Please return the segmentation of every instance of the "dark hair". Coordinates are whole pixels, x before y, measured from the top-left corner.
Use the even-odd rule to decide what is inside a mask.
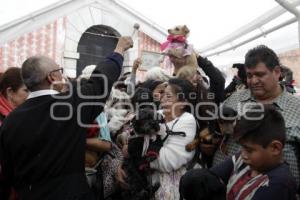
[[[287,84],[291,84],[293,80],[293,72],[289,67],[282,65],[280,67],[281,71],[281,75],[279,79],[279,81],[283,81],[281,80],[285,79],[285,81]]]
[[[280,66],[280,62],[278,57],[275,52],[271,49],[264,45],[261,45],[249,50],[246,55],[245,58],[245,67],[248,68],[252,68],[256,66],[257,64],[261,62],[265,64],[267,68],[271,71],[277,66]]]
[[[123,76],[120,77],[118,81],[114,84],[114,88],[121,90],[122,89],[126,89],[127,88],[127,84],[126,86],[125,81],[127,77],[123,75]]]
[[[238,77],[241,79],[244,84],[246,84],[247,80],[247,76],[245,66],[245,64],[240,63],[236,63],[234,64],[233,64],[232,68],[237,68],[238,72],[237,73]]]
[[[21,69],[16,67],[12,67],[10,68],[9,68],[1,75],[0,80],[0,90],[1,94],[5,96],[6,98],[6,89],[10,87],[11,87],[14,92],[16,92],[19,88],[23,86],[24,84],[21,74]]]
[[[131,102],[135,109],[137,108],[141,108],[152,107],[153,101],[152,91],[148,90],[150,89],[139,87],[135,92],[131,100]]]
[[[134,131],[138,134],[150,135],[153,134],[157,133],[160,129],[159,123],[162,123],[162,116],[159,114],[154,110],[146,107],[147,108],[143,108],[136,111],[136,113],[135,117],[131,120]]]
[[[225,185],[221,182],[219,178],[209,170],[204,168],[200,169],[193,169],[188,171],[181,177],[179,185],[180,200],[186,199],[187,200],[225,200],[226,198],[226,189]]]
[[[183,79],[176,78],[173,78],[169,79],[168,83],[172,88],[172,89],[177,96],[178,100],[181,101],[187,101],[193,105],[194,106],[195,106],[197,98],[197,95],[194,87],[190,81]],[[190,107],[188,106],[186,106],[184,110],[187,112],[191,112]]]
[[[273,105],[264,105],[259,109],[263,108],[263,112],[258,112],[259,107],[255,107],[246,112],[245,114],[237,124],[235,128],[235,135],[236,139],[249,141],[255,144],[258,144],[265,148],[274,140],[278,140],[284,145],[286,140],[285,127],[285,122],[283,116],[276,109]]]
[[[141,84],[141,87],[149,89],[151,91],[152,91],[159,85],[163,83],[162,81],[158,80],[152,80],[150,79]]]

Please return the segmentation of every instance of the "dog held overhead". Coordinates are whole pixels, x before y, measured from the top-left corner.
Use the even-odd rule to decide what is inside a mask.
[[[167,41],[161,44],[161,51],[163,55],[173,56],[173,57],[177,58],[181,58],[186,57],[187,59],[185,65],[196,69],[198,66],[197,62],[196,53],[195,53],[192,45],[187,43],[187,38],[190,32],[190,31],[186,25],[178,25],[173,28],[169,29],[168,30],[169,36],[168,34]]]

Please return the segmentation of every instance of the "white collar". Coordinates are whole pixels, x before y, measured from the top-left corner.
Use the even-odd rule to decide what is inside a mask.
[[[28,99],[29,99],[41,96],[48,95],[54,95],[59,93],[58,91],[50,89],[46,89],[44,90],[40,90],[32,92],[31,92],[27,98]]]

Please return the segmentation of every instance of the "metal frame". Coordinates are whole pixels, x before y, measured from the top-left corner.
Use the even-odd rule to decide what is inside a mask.
[[[232,44],[234,40],[235,40],[255,30],[260,29],[261,31],[262,26],[266,24],[275,19],[283,14],[288,11],[283,7],[281,6],[277,6],[264,14],[260,16],[248,24],[244,26],[225,37],[201,49],[197,50],[200,53],[206,56],[212,56],[232,50],[234,50],[238,47],[250,42],[269,33],[273,32],[297,21],[297,17],[292,18],[286,21],[267,30],[264,30],[260,33],[235,45],[231,45],[231,47],[222,50],[214,51],[213,50],[226,44]],[[299,0],[297,1],[292,3],[288,3],[288,6],[292,8],[293,10],[298,12],[296,8],[296,6],[300,5],[300,1]],[[299,26],[299,39],[300,37],[300,24]],[[299,45],[300,43],[300,38],[299,40]]]
[[[294,15],[295,15],[296,18],[298,22],[298,43],[300,49],[300,14],[296,7],[290,3],[286,1],[280,0],[275,0],[275,1],[288,11]]]

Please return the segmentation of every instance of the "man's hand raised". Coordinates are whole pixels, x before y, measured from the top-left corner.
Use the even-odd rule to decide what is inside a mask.
[[[118,41],[117,45],[114,51],[115,52],[119,53],[119,54],[123,55],[126,50],[128,50],[128,49],[133,47],[133,42],[132,38],[128,36],[123,36],[125,37],[120,37]]]

